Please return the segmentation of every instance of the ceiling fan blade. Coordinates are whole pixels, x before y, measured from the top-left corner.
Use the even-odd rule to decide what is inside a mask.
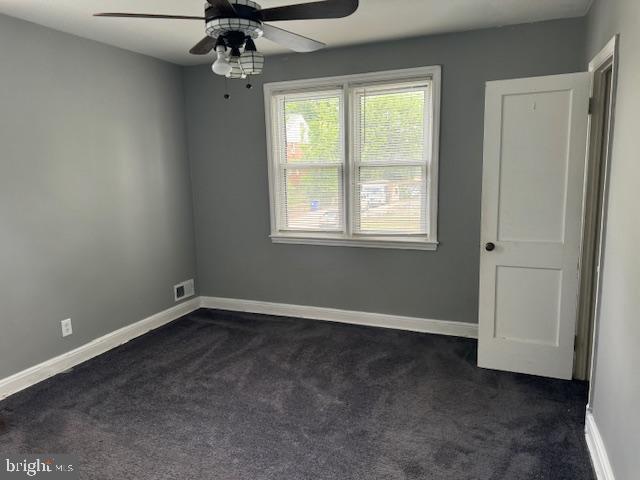
[[[124,13],[97,13],[92,16],[101,17],[126,18],[144,18],[167,19],[172,19],[195,20],[204,20],[204,17],[194,16],[165,15],[151,14]]]
[[[304,20],[311,19],[319,19],[340,18],[348,16],[355,12],[359,5],[359,0],[326,0],[309,3],[298,4],[266,9],[259,11],[262,21]]]
[[[289,31],[278,28],[267,24],[262,25],[263,33],[263,37],[271,41],[279,44],[297,52],[312,52],[326,47],[326,44],[294,33]]]
[[[214,9],[216,16],[225,17],[229,17],[234,18],[238,16],[237,12],[231,3],[227,0],[206,0],[209,5]]]
[[[197,55],[205,55],[209,53],[215,46],[217,39],[212,37],[206,36],[193,47],[188,51],[192,54]]]

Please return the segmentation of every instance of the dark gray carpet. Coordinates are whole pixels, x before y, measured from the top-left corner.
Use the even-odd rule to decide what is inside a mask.
[[[82,479],[186,479],[254,480],[494,479],[593,479],[583,434],[587,385],[482,370],[476,367],[476,342],[472,340],[304,320],[201,310],[1,402],[0,413],[7,425],[0,435],[1,453],[72,453],[77,455]]]

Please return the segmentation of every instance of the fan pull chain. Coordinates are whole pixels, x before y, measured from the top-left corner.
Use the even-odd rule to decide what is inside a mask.
[[[225,87],[225,91],[224,98],[228,100],[230,98],[230,94],[228,92],[228,80],[226,76],[224,78]]]

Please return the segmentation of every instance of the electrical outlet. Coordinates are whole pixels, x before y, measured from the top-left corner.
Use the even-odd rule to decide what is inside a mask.
[[[190,279],[174,286],[174,300],[177,301],[193,296],[195,293],[194,279]]]
[[[62,338],[68,336],[72,334],[72,326],[71,319],[66,319],[61,321]]]

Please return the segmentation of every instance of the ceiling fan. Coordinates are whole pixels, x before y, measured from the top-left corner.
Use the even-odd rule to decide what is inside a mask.
[[[194,20],[204,21],[206,36],[190,50],[190,54],[205,55],[214,49],[218,57],[211,67],[214,73],[230,78],[244,78],[248,75],[256,75],[261,73],[264,65],[264,55],[257,50],[254,40],[263,37],[297,52],[310,52],[326,47],[324,43],[276,27],[263,22],[276,21],[341,18],[351,15],[356,11],[360,0],[326,0],[264,9],[257,3],[251,0],[206,0],[204,16],[191,16],[127,13],[98,13],[93,16],[102,17],[137,18]]]

